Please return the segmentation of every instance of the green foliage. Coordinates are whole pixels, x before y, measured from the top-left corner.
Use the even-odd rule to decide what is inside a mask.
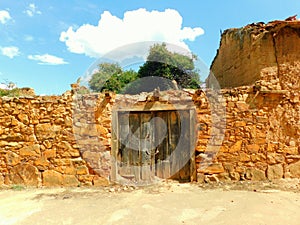
[[[171,52],[167,49],[166,44],[156,44],[151,47],[146,61],[139,69],[138,73],[132,70],[127,71],[123,71],[119,65],[114,63],[100,63],[98,72],[94,73],[89,83],[90,88],[95,92],[112,91],[118,93],[124,93],[137,94],[143,91],[149,92],[158,87],[162,90],[172,89],[175,87],[171,80],[175,80],[180,87],[185,88],[199,88],[200,83],[198,71],[196,70],[194,65],[195,55],[188,56],[177,53]]]
[[[183,88],[198,88],[200,84],[199,76],[198,72],[195,68],[194,63],[196,56],[192,54],[192,57],[184,55],[177,53],[171,52],[167,49],[166,44],[160,44],[162,45],[157,44],[153,45],[150,49],[147,59],[146,63],[142,66],[138,72],[140,77],[157,76],[165,78],[170,80],[174,80]],[[167,89],[170,87],[162,85],[159,89]]]
[[[138,75],[135,71],[131,70],[127,71],[123,71],[121,67],[117,64],[107,63],[101,63],[99,66],[99,72],[93,74],[92,78],[89,82],[89,85],[91,89],[98,92],[107,91],[112,91],[118,93],[124,88],[126,87],[126,85],[137,79]]]
[[[117,76],[117,75],[122,73],[122,69],[118,64],[108,63],[102,63],[100,64],[99,65],[99,71],[92,75],[92,77],[90,81],[89,80],[89,85],[91,89],[98,92],[103,92],[101,91],[106,90],[106,86],[105,85],[112,75],[113,76]]]
[[[11,90],[4,89],[0,89],[0,97],[6,96],[11,97],[16,97],[20,96],[20,90],[19,88],[15,88]]]

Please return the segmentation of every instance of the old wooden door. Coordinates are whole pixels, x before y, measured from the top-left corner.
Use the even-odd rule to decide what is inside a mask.
[[[116,144],[114,145],[113,154],[116,158],[115,164],[116,168],[112,170],[123,178],[132,180],[141,183],[145,182],[148,183],[156,179],[154,177],[165,178],[172,178],[181,181],[190,181],[194,179],[195,173],[194,159],[195,137],[195,115],[194,110],[173,110],[175,111],[123,112],[118,112],[115,118],[117,121],[117,128],[114,132],[113,140]]]

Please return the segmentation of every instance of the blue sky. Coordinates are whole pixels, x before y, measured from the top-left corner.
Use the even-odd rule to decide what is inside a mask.
[[[236,27],[241,27],[253,22],[266,22],[277,19],[284,19],[295,14],[300,14],[300,2],[295,0],[287,0],[283,1],[275,0],[248,0],[240,1],[230,0],[222,1],[212,0],[208,1],[192,0],[145,0],[83,0],[0,0],[0,83],[10,81],[14,82],[20,87],[33,87],[37,94],[60,94],[70,89],[69,84],[76,81],[78,77],[82,76],[96,59],[119,47],[135,42],[150,41],[166,41],[187,48],[200,58],[209,66],[215,55],[220,42],[220,30]]]

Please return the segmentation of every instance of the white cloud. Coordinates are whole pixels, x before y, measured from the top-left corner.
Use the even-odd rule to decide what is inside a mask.
[[[0,50],[2,55],[6,56],[12,59],[13,58],[16,56],[20,55],[20,52],[18,47],[13,46],[1,47],[0,45]]]
[[[29,4],[27,8],[24,12],[30,17],[32,17],[37,14],[42,14],[41,11],[39,11],[35,5],[36,4],[30,3],[32,4]]]
[[[188,27],[182,27],[182,17],[176,10],[168,9],[162,12],[156,11],[148,11],[145,9],[139,9],[137,10],[125,12],[123,19],[118,18],[107,11],[103,12],[97,26],[85,24],[76,29],[69,27],[67,31],[62,32],[60,36],[60,41],[64,42],[70,52],[81,54],[85,54],[91,57],[98,57],[119,47],[138,42],[154,41],[171,43],[187,49],[189,48],[184,41],[187,40],[194,41],[196,37],[204,34],[203,28],[198,27],[194,28]]]
[[[0,10],[0,23],[5,24],[9,19],[10,21],[11,17],[8,11],[4,10]]]
[[[25,35],[24,38],[24,40],[29,42],[34,40],[33,36],[29,35]]]
[[[47,54],[43,54],[45,55],[28,55],[28,59],[38,61],[40,62],[37,64],[46,65],[57,65],[68,64],[68,62],[65,62],[63,58],[62,58]]]

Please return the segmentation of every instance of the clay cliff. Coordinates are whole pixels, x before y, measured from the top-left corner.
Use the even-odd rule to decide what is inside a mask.
[[[220,46],[216,56],[211,66],[211,70],[219,82],[221,88],[225,88],[256,84],[255,85],[271,90],[300,90],[300,81],[299,77],[300,71],[300,20],[286,21],[274,21],[267,23],[253,23],[239,29],[235,28],[224,31],[221,37]],[[210,76],[206,81],[208,86],[210,85]]]

